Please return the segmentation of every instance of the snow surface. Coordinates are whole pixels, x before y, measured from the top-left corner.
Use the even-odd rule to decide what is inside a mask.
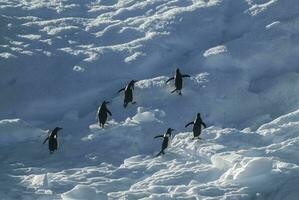
[[[17,1],[1,0],[0,5],[0,147],[0,199],[69,199],[247,199],[296,200],[299,195],[297,188],[299,181],[298,171],[299,113],[299,68],[297,63],[299,51],[299,5],[297,0],[130,0],[95,0],[91,1],[69,0],[35,0]],[[191,78],[184,79],[183,96],[169,94],[174,85],[165,83],[178,66],[183,73],[190,74]],[[126,85],[132,79],[138,80],[134,93],[137,104],[124,109],[122,105],[122,96],[117,94],[118,90]],[[203,120],[209,127],[202,132],[202,140],[192,140],[192,133],[183,126],[194,119],[197,112],[202,113]],[[59,150],[50,156],[46,145],[41,145],[48,131],[57,126],[64,127],[59,136]],[[156,135],[161,134],[169,127],[177,129],[170,148],[164,156],[154,158],[161,146],[161,140],[152,138]],[[113,114],[104,130],[96,124],[96,110],[103,100],[111,101],[109,108]]]

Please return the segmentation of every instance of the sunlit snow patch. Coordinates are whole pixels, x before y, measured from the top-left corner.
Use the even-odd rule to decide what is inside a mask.
[[[204,52],[203,56],[206,57],[219,54],[224,53],[228,51],[226,46],[222,45],[218,46],[217,46],[209,49]]]

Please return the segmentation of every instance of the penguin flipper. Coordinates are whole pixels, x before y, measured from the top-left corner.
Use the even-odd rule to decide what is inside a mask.
[[[174,79],[174,77],[169,78],[166,82],[166,84],[170,81]]]
[[[190,75],[186,74],[184,75],[181,76],[183,77],[192,77]]]
[[[49,138],[48,136],[44,141],[43,143],[44,145]]]
[[[157,138],[162,137],[163,139],[164,135],[158,135],[153,138]]]
[[[192,124],[194,124],[194,122],[191,122],[185,125],[185,127],[187,127]]]
[[[125,88],[121,88],[123,89],[118,90],[118,93],[120,93],[120,92],[125,90]]]

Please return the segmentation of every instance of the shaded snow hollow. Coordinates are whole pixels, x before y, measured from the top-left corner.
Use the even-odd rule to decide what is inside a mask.
[[[126,0],[107,0],[85,1],[76,0],[38,1],[17,1],[1,0],[0,5],[0,92],[0,152],[0,198],[5,200],[24,199],[66,199],[70,200],[117,199],[246,199],[296,200],[299,195],[296,187],[299,183],[298,174],[299,77],[298,73],[299,7],[297,0],[152,0],[148,1]],[[184,82],[183,96],[170,94],[173,85],[164,83],[179,65],[182,72],[192,76]],[[115,93],[132,79],[138,79],[134,95],[137,104],[124,110],[122,106],[122,96]],[[47,133],[46,129],[51,129],[57,125],[64,128],[59,137],[59,150],[50,157],[46,145],[41,144]],[[102,100],[112,101],[109,107],[113,115],[106,129],[101,129],[95,124],[95,113]],[[192,120],[197,112],[201,112],[208,128],[203,131],[202,140],[191,140],[193,134],[183,126]],[[160,149],[161,141],[152,139],[155,135],[163,133],[169,126],[176,129],[171,147],[163,157],[153,157]]]

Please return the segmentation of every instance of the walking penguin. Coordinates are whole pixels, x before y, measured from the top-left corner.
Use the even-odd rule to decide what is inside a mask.
[[[126,108],[129,102],[130,103],[134,104],[137,103],[133,101],[133,96],[134,84],[138,81],[134,80],[131,80],[128,85],[124,88],[121,89],[117,92],[120,93],[122,91],[124,91],[124,105],[123,103],[124,108]]]
[[[62,129],[63,128],[57,127],[55,129],[51,131],[51,132],[48,136],[44,141],[43,144],[45,144],[47,140],[49,140],[48,145],[49,143],[49,150],[51,155],[55,150],[57,150],[58,145],[57,136],[58,131]]]
[[[99,108],[97,114],[97,119],[99,124],[103,129],[108,117],[107,113],[111,116],[112,116],[111,112],[108,110],[107,105],[107,104],[111,103],[107,101],[103,101],[103,102]]]
[[[161,151],[155,156],[160,156],[161,154],[165,154],[164,150],[165,152],[165,148],[166,150],[169,146],[171,141],[171,134],[173,130],[174,132],[174,129],[170,128],[169,127],[164,135],[160,135],[153,137],[156,138],[162,137],[163,139]]]
[[[188,77],[190,77],[190,75],[184,74],[186,75],[181,74],[179,68],[177,68],[176,71],[176,73],[174,77],[169,78],[166,82],[167,83],[171,80],[173,80],[174,78],[175,82],[175,88],[172,92],[171,90],[171,93],[178,92],[179,95],[182,95],[181,90],[182,90],[183,82],[183,78]]]
[[[202,128],[201,125],[205,126],[203,127],[206,128],[206,124],[202,121],[200,114],[201,113],[197,113],[197,115],[196,119],[192,122],[189,123],[184,126],[187,127],[192,124],[193,124],[193,137],[194,135],[193,139],[197,138],[200,139],[199,137],[201,133]]]

